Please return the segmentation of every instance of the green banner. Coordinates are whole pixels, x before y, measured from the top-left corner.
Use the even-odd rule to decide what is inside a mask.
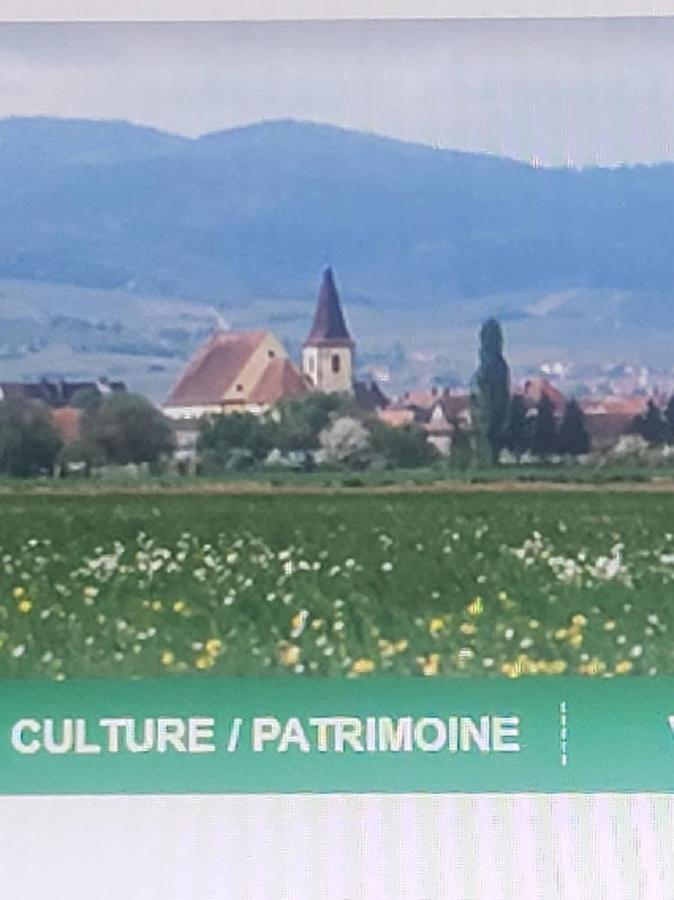
[[[32,794],[380,792],[629,792],[674,791],[674,679],[629,679],[431,680],[410,678],[385,680],[204,679],[53,683],[5,682],[0,685],[0,794]]]

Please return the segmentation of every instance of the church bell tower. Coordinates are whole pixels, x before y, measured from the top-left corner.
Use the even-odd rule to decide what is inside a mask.
[[[303,371],[317,390],[326,393],[344,393],[353,391],[353,369],[355,344],[348,330],[335,284],[332,268],[328,267],[324,271],[313,324],[308,337],[304,344],[302,362]]]

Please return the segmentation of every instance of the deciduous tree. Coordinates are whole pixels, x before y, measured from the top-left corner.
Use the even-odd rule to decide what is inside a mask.
[[[0,403],[0,472],[17,477],[28,477],[52,472],[55,463],[62,445],[62,441],[54,425],[49,408],[40,403],[20,398],[8,398]]]
[[[107,462],[116,465],[125,465],[131,463],[154,463],[173,450],[175,444],[172,426],[166,417],[144,397],[130,393],[114,393],[105,397],[97,408],[86,410],[82,417],[81,430],[83,439],[97,447]]]
[[[247,464],[253,464],[261,462],[275,446],[270,423],[259,416],[243,412],[236,412],[226,415],[211,416],[202,421],[197,444],[197,449],[208,469],[224,469],[239,468]]]
[[[438,452],[434,446],[429,443],[426,432],[418,425],[410,424],[399,427],[391,427],[381,422],[374,422],[371,427],[371,442],[373,454],[383,460],[386,466],[393,468],[417,468],[432,464],[438,458]]]

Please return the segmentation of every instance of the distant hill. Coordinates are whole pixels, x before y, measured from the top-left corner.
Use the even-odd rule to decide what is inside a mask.
[[[497,314],[505,324],[508,356],[517,371],[534,371],[544,362],[575,363],[578,377],[624,361],[673,368],[671,330],[674,326],[674,165],[575,170],[538,168],[494,156],[446,151],[316,124],[290,121],[267,122],[190,139],[123,122],[15,118],[0,122],[0,376],[8,378],[111,376],[162,398],[194,348],[217,322],[233,328],[273,328],[296,357],[309,327],[321,268],[329,259],[335,266],[363,371],[389,371],[391,390],[437,380],[447,384],[468,377],[475,365],[477,327],[484,316]]]
[[[674,283],[674,165],[609,169],[542,169],[491,156],[444,151],[320,125],[289,121],[267,122],[189,140],[121,122],[11,118],[0,123],[0,277],[129,290],[221,302],[257,297],[305,297],[314,287],[321,265],[330,258],[358,301],[429,307],[492,294],[547,293],[582,288],[648,296],[648,316],[674,321],[668,297]],[[629,301],[622,312],[630,318]]]

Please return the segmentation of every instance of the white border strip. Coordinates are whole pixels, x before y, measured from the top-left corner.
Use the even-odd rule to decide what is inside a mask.
[[[368,0],[247,0],[0,0],[0,22],[139,21],[245,21],[331,20],[476,18],[545,18],[670,16],[674,14],[674,0],[496,0]]]

